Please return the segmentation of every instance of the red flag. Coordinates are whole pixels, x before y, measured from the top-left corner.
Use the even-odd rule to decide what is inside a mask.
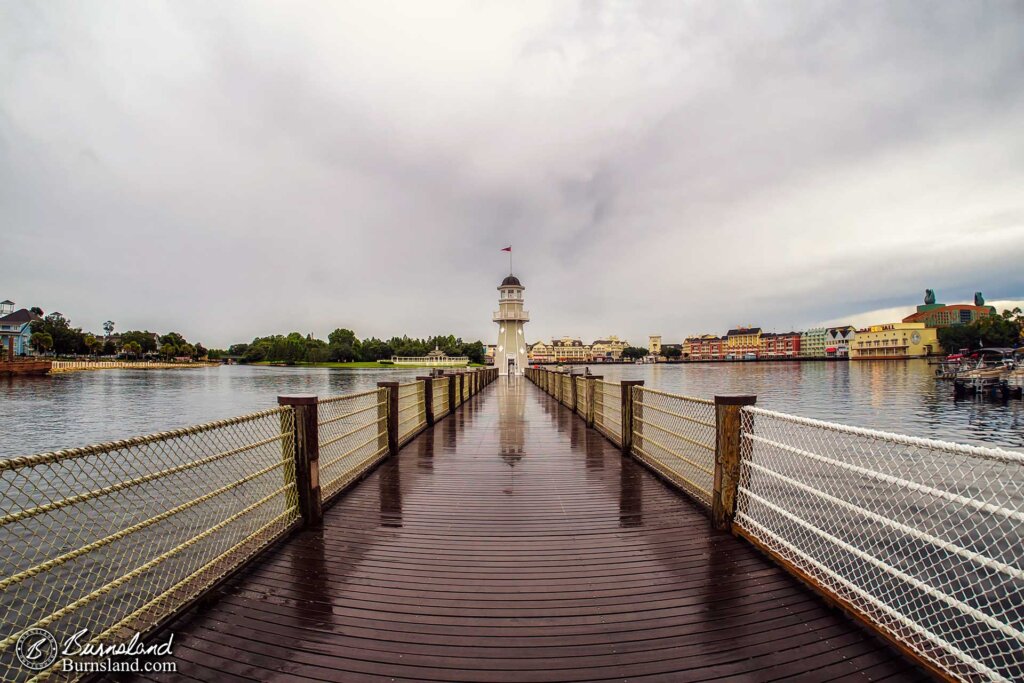
[[[510,246],[507,247],[502,249],[501,251],[506,252],[510,252],[512,251],[512,247]]]

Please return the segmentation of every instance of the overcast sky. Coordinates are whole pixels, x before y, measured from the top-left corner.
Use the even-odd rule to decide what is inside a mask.
[[[451,332],[493,342],[497,284],[508,271],[502,247],[511,244],[532,320],[527,338],[621,336],[644,344],[652,332],[670,341],[747,322],[782,331],[919,302],[928,286],[946,303],[966,302],[979,289],[991,300],[1024,299],[1024,2],[581,3],[302,2],[5,2],[0,3],[0,297],[68,314],[74,324],[96,331],[108,317],[122,329],[176,330],[212,346],[293,329],[322,336],[342,325],[362,336]]]

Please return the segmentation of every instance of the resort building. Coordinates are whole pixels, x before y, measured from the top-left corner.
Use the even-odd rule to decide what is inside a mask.
[[[695,337],[691,337],[684,340],[683,351],[684,357],[688,360],[721,360],[725,359],[727,346],[726,339],[715,335],[706,334]]]
[[[993,307],[985,305],[984,298],[981,292],[976,292],[974,296],[974,305],[962,304],[947,305],[935,302],[934,291],[929,289],[926,292],[924,305],[918,305],[915,313],[902,319],[904,323],[924,323],[927,328],[938,328],[969,324],[974,322],[979,318],[997,313]]]
[[[848,326],[833,327],[826,330],[824,354],[827,357],[843,358],[848,357],[850,345],[854,338],[856,331],[854,327],[847,325]]]
[[[824,327],[817,327],[801,332],[800,348],[802,356],[814,358],[817,357],[825,357],[827,344],[826,340],[828,329]]]
[[[756,356],[760,350],[760,340],[762,333],[761,327],[742,327],[729,330],[726,336],[728,349],[727,358],[731,356],[734,359],[741,359],[748,354],[753,354]]]
[[[551,354],[551,346],[541,341],[540,341],[528,346],[528,358],[530,362],[543,363],[550,362],[554,359]]]
[[[649,338],[649,342],[648,351],[651,356],[660,356],[662,352],[662,337],[659,335],[651,335]]]
[[[621,359],[623,350],[629,345],[627,341],[621,340],[616,336],[609,336],[607,339],[595,340],[590,348],[592,353],[593,360],[597,361],[610,360],[617,360]]]
[[[764,333],[760,335],[758,358],[793,358],[801,354],[801,334],[797,332],[788,332],[786,333]]]
[[[551,355],[556,362],[590,362],[592,359],[591,350],[591,346],[583,343],[580,339],[568,337],[564,337],[557,340],[552,340],[551,351]]]
[[[938,342],[936,328],[927,328],[923,322],[902,322],[873,326],[855,332],[854,338],[849,350],[851,360],[894,359],[921,358],[941,352]]]
[[[0,343],[4,356],[13,351],[13,355],[18,356],[29,355],[32,351],[30,344],[31,340],[31,322],[41,318],[35,313],[25,308],[14,310],[14,301],[6,300],[0,303]]]

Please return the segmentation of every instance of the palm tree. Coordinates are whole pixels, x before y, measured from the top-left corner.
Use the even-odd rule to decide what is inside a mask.
[[[30,344],[37,353],[45,353],[53,348],[53,338],[49,333],[43,332],[36,332],[31,337]]]

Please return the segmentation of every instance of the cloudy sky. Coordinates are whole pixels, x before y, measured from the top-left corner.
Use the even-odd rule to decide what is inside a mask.
[[[1024,299],[1024,3],[1014,2],[507,2],[24,2],[0,3],[0,297],[63,312],[88,330],[112,317],[120,328],[174,329],[213,346],[292,329],[322,335],[341,325],[367,335],[454,333],[491,340],[497,283],[508,271],[504,245],[514,245],[515,270],[527,287],[528,337],[621,335],[638,342],[657,332],[669,341],[746,322],[778,330],[917,304],[928,286],[946,303],[964,302],[981,289],[989,300]]]

